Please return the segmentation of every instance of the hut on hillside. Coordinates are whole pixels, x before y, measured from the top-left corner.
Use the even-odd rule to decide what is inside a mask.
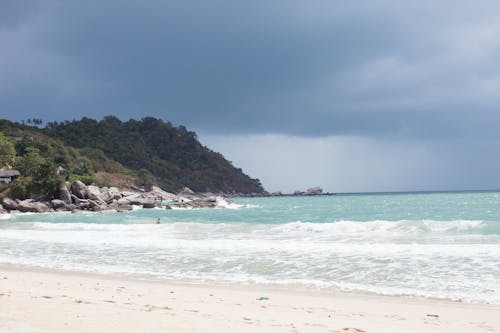
[[[19,177],[20,175],[19,171],[15,170],[0,170],[0,183],[10,183]]]

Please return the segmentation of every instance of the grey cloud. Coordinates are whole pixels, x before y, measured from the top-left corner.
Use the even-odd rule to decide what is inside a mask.
[[[309,136],[319,136],[336,134],[420,138],[466,136],[496,137],[499,112],[500,69],[496,65],[500,49],[495,41],[500,37],[500,27],[495,17],[500,5],[493,1],[421,3],[411,4],[394,1],[368,1],[364,2],[322,1],[307,3],[296,1],[155,1],[127,2],[111,0],[107,1],[78,1],[10,2],[0,19],[14,17],[6,29],[0,30],[0,108],[6,117],[21,119],[35,115],[48,120],[115,114],[123,118],[155,115],[210,133],[287,133]]]
[[[268,191],[282,191],[290,193],[296,190],[303,190],[313,186],[322,186],[325,191],[336,192],[361,192],[406,191],[499,189],[500,185],[497,175],[500,168],[500,159],[497,153],[500,140],[482,141],[474,141],[454,139],[449,141],[441,141],[437,144],[430,141],[399,141],[352,136],[304,137],[284,135],[245,135],[223,136],[205,135],[201,136],[203,142],[221,152],[237,166],[245,166],[245,170],[262,181]]]

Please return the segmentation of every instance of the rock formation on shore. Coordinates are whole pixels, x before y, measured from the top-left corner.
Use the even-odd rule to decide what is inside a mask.
[[[60,188],[56,199],[37,201],[33,199],[22,200],[5,197],[0,201],[0,213],[32,212],[37,213],[64,211],[78,212],[79,211],[92,211],[96,212],[107,211],[121,212],[133,210],[135,205],[144,208],[212,208],[219,207],[220,200],[226,203],[230,202],[226,199],[218,198],[211,194],[206,194],[196,193],[188,188],[185,188],[177,194],[167,192],[153,185],[151,191],[121,191],[115,187],[99,187],[92,185],[85,185],[82,181],[77,181],[71,184],[69,191],[65,185]]]

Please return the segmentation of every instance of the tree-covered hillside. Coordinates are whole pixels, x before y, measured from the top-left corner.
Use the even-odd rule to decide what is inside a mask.
[[[195,191],[203,192],[250,193],[260,193],[264,192],[259,180],[251,178],[243,173],[241,169],[236,168],[221,155],[200,144],[194,132],[189,131],[183,126],[173,126],[170,122],[148,117],[139,121],[131,120],[124,122],[113,116],[107,116],[102,121],[86,118],[76,121],[54,122],[50,123],[41,131],[46,135],[61,141],[66,145],[75,148],[88,155],[89,151],[100,152],[105,156],[138,173],[141,177],[150,179],[169,191],[177,191],[186,186]]]

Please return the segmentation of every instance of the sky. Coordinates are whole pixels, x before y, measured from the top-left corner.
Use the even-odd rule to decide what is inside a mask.
[[[260,179],[267,190],[289,192],[319,185],[329,192],[500,189],[500,130],[500,26],[498,1],[423,1],[413,2],[390,0],[351,1],[239,0],[145,0],[141,1],[3,0],[0,6],[0,117],[18,121],[36,117],[46,121],[79,119],[84,116],[98,118],[112,114],[124,120],[153,116],[184,125],[197,132],[202,143],[221,153],[251,176]]]

